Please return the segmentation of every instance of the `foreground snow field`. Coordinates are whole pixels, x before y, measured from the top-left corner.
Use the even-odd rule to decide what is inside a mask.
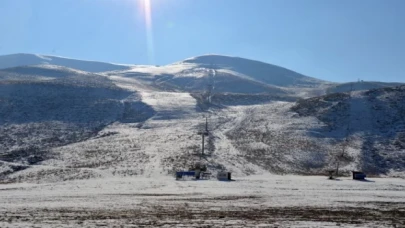
[[[0,185],[0,227],[97,227],[101,226],[118,227],[248,227],[405,227],[405,180],[390,178],[372,178],[367,181],[355,181],[348,178],[337,180],[329,180],[322,176],[263,175],[238,178],[231,182],[220,182],[215,180],[199,181],[176,181],[169,176],[103,179],[80,180],[48,184],[31,184],[25,183]]]

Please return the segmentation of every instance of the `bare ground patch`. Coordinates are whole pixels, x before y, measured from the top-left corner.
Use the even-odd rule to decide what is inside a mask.
[[[271,207],[263,208],[233,207],[213,209],[207,208],[201,205],[201,207],[191,206],[187,204],[171,205],[156,205],[148,207],[145,209],[125,209],[121,210],[107,209],[84,209],[66,208],[44,209],[25,209],[13,211],[3,211],[0,215],[0,224],[7,224],[11,227],[17,227],[25,223],[36,224],[43,226],[76,226],[97,227],[101,226],[142,227],[173,227],[177,226],[194,227],[232,227],[237,226],[252,227],[261,224],[267,224],[269,228],[273,226],[286,227],[301,222],[310,222],[321,227],[321,224],[330,224],[364,226],[376,227],[380,226],[405,227],[405,208],[390,208],[390,204],[387,202],[379,208],[355,207],[321,208],[323,207]]]

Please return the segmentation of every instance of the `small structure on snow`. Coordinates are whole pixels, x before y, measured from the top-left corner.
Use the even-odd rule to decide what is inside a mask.
[[[211,173],[207,172],[207,168],[206,165],[202,164],[198,162],[199,163],[195,163],[194,166],[190,167],[189,170],[190,171],[177,171],[176,174],[176,180],[185,179],[187,178],[196,180],[203,179],[209,179],[211,175]]]
[[[177,171],[176,174],[176,180],[179,180],[187,177],[192,178],[194,178],[196,176],[196,172],[194,171]]]
[[[231,172],[218,172],[217,175],[217,179],[221,181],[229,181],[233,180],[231,178]]]
[[[353,179],[356,180],[365,180],[366,176],[367,175],[362,172],[358,171],[352,171]]]

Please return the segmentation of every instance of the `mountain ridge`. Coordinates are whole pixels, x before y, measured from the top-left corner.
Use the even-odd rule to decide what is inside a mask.
[[[129,69],[129,65],[124,65],[108,63],[96,61],[82,60],[75,59],[63,57],[46,55],[33,54],[23,53],[19,53],[15,54],[4,55],[0,56],[0,69],[22,66],[37,65],[46,64],[63,66],[80,70],[92,72],[94,73],[107,71]]]
[[[200,74],[198,70],[203,68],[208,69],[216,69],[221,73],[230,75],[274,86],[289,87],[316,87],[322,85],[329,85],[329,92],[348,92],[343,86],[352,82],[341,83],[330,82],[301,74],[293,70],[262,61],[235,56],[215,54],[206,54],[192,57],[162,66],[146,65],[142,65],[120,64],[88,60],[83,60],[59,56],[24,53],[15,53],[17,54],[0,55],[0,70],[11,70],[9,68],[37,65],[55,65],[93,73],[106,73],[110,75],[116,73],[120,75],[133,75],[137,74],[160,75],[173,75],[177,77],[190,75],[186,71],[192,71],[193,76]],[[364,88],[369,89],[405,84],[400,82],[396,83],[372,82],[365,81],[364,83],[375,84]]]

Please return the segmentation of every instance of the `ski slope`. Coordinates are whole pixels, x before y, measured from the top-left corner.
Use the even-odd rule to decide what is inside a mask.
[[[142,98],[143,102],[151,106],[157,112],[157,116],[154,118],[182,118],[184,115],[196,113],[197,105],[196,101],[189,93],[167,92],[151,92],[145,91],[140,93]]]

